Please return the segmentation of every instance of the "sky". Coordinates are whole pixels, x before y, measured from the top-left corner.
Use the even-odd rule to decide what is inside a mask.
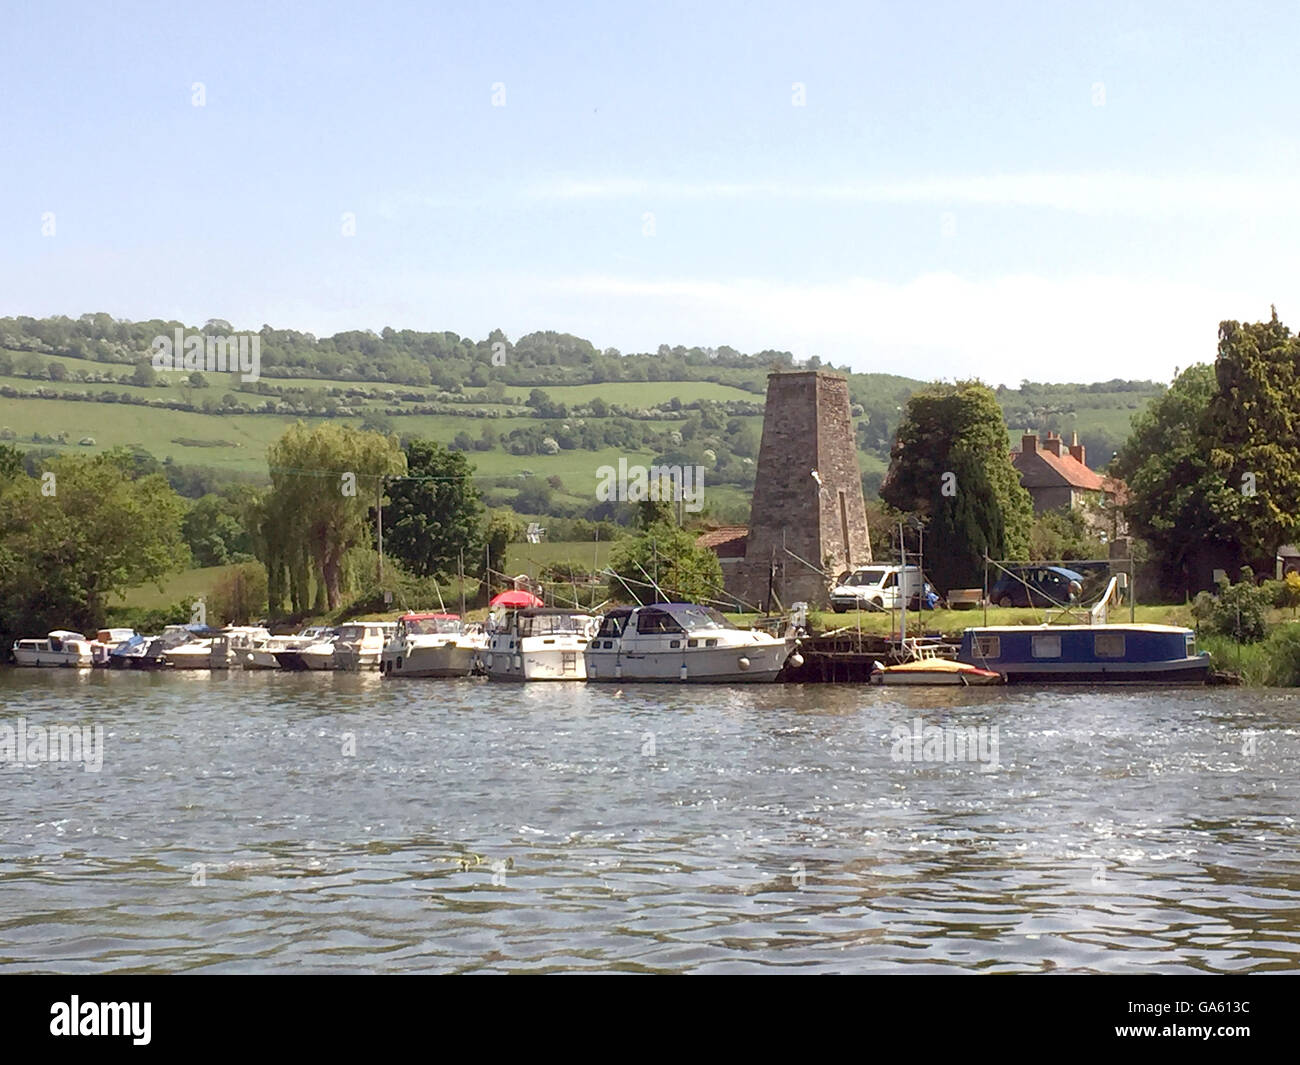
[[[1218,321],[1281,318],[1300,329],[1300,3],[564,3],[257,3],[56,3],[6,5],[0,50],[0,315],[109,313],[124,319],[228,320],[238,329],[439,329],[474,337],[557,329],[627,353],[676,344],[783,350],[863,371],[1002,383],[1171,378],[1176,369],[1214,358]]]

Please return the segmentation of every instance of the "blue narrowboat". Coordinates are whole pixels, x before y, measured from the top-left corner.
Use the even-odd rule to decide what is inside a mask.
[[[1003,674],[1007,683],[1204,684],[1210,667],[1209,652],[1196,653],[1194,632],[1187,628],[1154,624],[1063,625],[978,627],[965,629],[958,658],[960,662]]]

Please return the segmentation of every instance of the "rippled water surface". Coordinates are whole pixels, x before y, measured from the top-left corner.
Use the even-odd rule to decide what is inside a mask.
[[[113,674],[2,670],[0,724],[102,724],[105,764],[97,774],[71,764],[0,765],[0,971],[918,971],[1296,971],[1300,966],[1300,696],[1228,689],[1067,692],[867,689],[855,686],[498,686],[479,681],[389,681],[376,675],[248,673]],[[997,761],[909,761],[899,735],[920,727],[997,726]]]

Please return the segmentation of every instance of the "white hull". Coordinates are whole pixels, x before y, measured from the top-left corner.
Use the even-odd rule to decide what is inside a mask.
[[[407,646],[399,649],[402,653],[385,653],[384,672],[386,676],[421,678],[445,678],[469,676],[474,672],[477,660],[484,650],[483,645],[445,643],[434,646]]]
[[[35,651],[23,649],[14,651],[15,664],[19,666],[47,668],[92,668],[94,659],[89,651],[83,653],[72,651]]]
[[[765,644],[750,643],[724,647],[677,649],[644,653],[589,648],[586,653],[587,680],[598,682],[769,683],[775,681],[792,649],[783,641]]]
[[[489,679],[511,681],[584,680],[587,676],[583,652],[586,641],[571,637],[528,637],[512,641],[517,647],[493,647],[486,652],[485,661]],[[506,643],[504,637],[494,637],[493,644]]]
[[[302,662],[306,669],[313,671],[331,671],[337,668],[335,662],[335,656],[333,652],[326,653],[304,651],[300,652]]]
[[[242,663],[244,670],[275,670],[281,668],[272,651],[262,649],[256,649],[244,653]]]
[[[357,671],[378,669],[380,663],[381,651],[364,651],[360,652],[341,649],[337,649],[333,655],[334,663],[333,668],[342,671]]]

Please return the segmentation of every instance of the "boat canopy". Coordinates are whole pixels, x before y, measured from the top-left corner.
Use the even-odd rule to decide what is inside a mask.
[[[637,632],[642,633],[669,632],[692,632],[709,629],[725,629],[734,630],[738,628],[716,609],[700,605],[687,603],[667,603],[642,607],[637,610]]]

